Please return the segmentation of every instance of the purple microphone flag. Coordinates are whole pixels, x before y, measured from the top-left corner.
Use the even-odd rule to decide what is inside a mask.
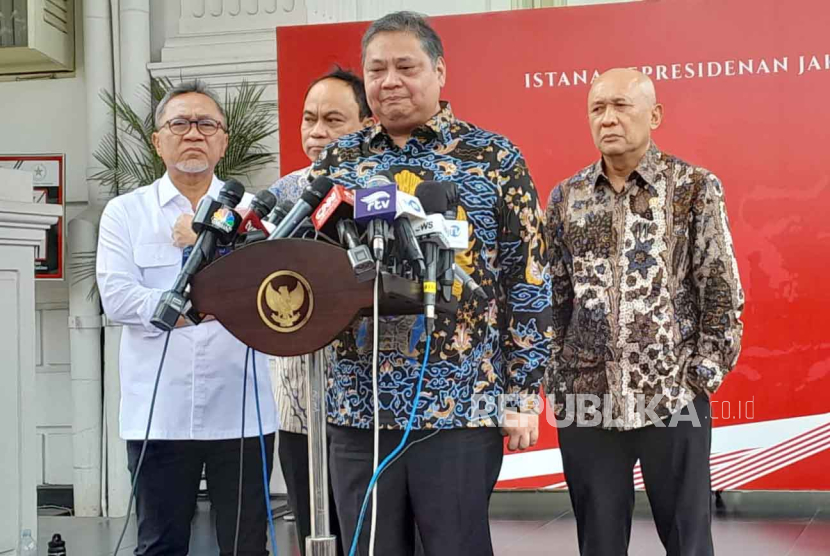
[[[396,213],[396,197],[397,189],[396,185],[389,185],[384,186],[355,190],[354,217],[355,221],[359,223],[364,223],[371,220],[380,219],[391,221],[395,219]]]

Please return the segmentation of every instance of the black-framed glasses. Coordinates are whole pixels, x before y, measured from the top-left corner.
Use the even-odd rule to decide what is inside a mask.
[[[196,120],[191,120],[184,118],[173,118],[165,123],[162,127],[168,127],[173,134],[179,136],[186,135],[195,123],[199,132],[204,136],[211,136],[216,134],[220,129],[225,130],[224,126],[220,123],[212,119],[207,118]]]

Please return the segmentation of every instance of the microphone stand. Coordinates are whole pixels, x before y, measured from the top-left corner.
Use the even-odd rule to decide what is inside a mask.
[[[325,398],[326,362],[322,349],[303,356],[307,371],[306,375],[308,418],[308,445],[311,530],[310,536],[305,539],[307,556],[336,556],[336,537],[331,535],[330,526],[328,459],[327,450]]]
[[[191,282],[191,301],[195,311],[212,315],[242,342],[263,353],[283,357],[301,356],[307,369],[309,482],[311,525],[311,534],[304,540],[307,556],[336,556],[338,540],[331,533],[330,524],[328,459],[325,402],[327,359],[320,351],[349,326],[356,316],[372,316],[375,302],[373,281],[358,281],[345,249],[324,242],[295,239],[280,239],[276,241],[260,241],[233,252],[195,273]],[[275,337],[275,331],[261,315],[262,308],[255,308],[254,299],[261,305],[260,292],[263,284],[275,271],[284,269],[291,270],[307,280],[309,291],[319,299],[333,299],[330,308],[310,312],[306,325],[298,329]],[[382,271],[379,315],[417,315],[423,312],[422,284]],[[457,313],[457,301],[438,303],[436,308],[448,314]]]

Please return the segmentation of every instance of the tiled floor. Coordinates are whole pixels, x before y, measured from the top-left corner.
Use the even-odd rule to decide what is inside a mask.
[[[725,507],[719,510],[713,522],[715,546],[717,555],[778,556],[830,556],[830,494],[735,493],[724,496]],[[496,556],[577,556],[575,526],[565,493],[496,493],[491,508],[493,537]],[[46,556],[46,543],[53,532],[61,532],[67,542],[68,553],[72,556],[111,556],[123,523],[123,519],[92,519],[57,517],[40,517],[39,522],[39,553]],[[638,494],[629,555],[634,556],[661,556],[665,554],[655,531],[646,499]],[[218,554],[211,517],[206,503],[202,502],[192,530],[191,554],[198,556]],[[280,519],[275,523],[279,554],[283,556],[298,555],[294,525]],[[132,554],[135,543],[135,532],[131,526],[119,556]]]

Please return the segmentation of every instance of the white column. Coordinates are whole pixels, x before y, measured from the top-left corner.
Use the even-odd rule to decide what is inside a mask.
[[[97,296],[88,297],[94,278],[77,281],[70,271],[70,314],[69,318],[73,404],[73,488],[75,511],[77,516],[92,517],[101,515],[102,495],[102,422],[100,310]],[[83,213],[69,222],[67,238],[69,268],[77,256],[94,253],[97,247],[97,224],[106,195],[91,177],[102,169],[93,155],[104,136],[114,129],[113,118],[99,95],[103,90],[114,92],[111,7],[110,0],[83,0],[84,31],[84,66],[87,96],[87,141],[89,146],[86,167],[89,206]]]
[[[149,0],[119,0],[119,12],[120,92],[122,96],[133,108],[142,119],[149,111],[144,94],[144,88],[150,83],[148,68],[151,53],[150,42],[150,31]]]
[[[127,464],[126,442],[119,435],[120,387],[119,352],[122,326],[108,321],[104,315],[104,367],[105,371],[104,390],[105,445],[106,471],[105,479],[107,487],[107,517],[126,517],[131,485]]]
[[[84,67],[86,91],[87,123],[87,137],[88,153],[86,162],[89,205],[102,205],[104,200],[98,183],[88,179],[102,169],[99,162],[95,159],[92,153],[97,149],[106,133],[114,130],[113,118],[100,97],[102,90],[114,92],[112,38],[112,21],[110,15],[110,0],[83,0]]]
[[[73,407],[73,484],[75,516],[96,517],[101,515],[102,496],[102,404],[101,317],[97,295],[89,297],[94,280],[93,275],[80,281],[70,269],[69,278],[71,284],[69,300],[70,304],[69,326],[71,359],[71,376]],[[97,224],[85,218],[88,211],[69,222],[67,235],[69,259],[73,259],[79,254],[95,250],[97,239]]]
[[[34,258],[35,249],[43,239],[46,229],[56,222],[62,210],[59,206],[32,203],[32,179],[30,173],[0,169],[0,315],[0,352],[4,361],[0,368],[0,439],[0,491],[3,497],[0,507],[0,554],[16,555],[21,529],[31,529],[37,539],[36,487],[37,449],[34,417],[35,401],[35,303]]]

